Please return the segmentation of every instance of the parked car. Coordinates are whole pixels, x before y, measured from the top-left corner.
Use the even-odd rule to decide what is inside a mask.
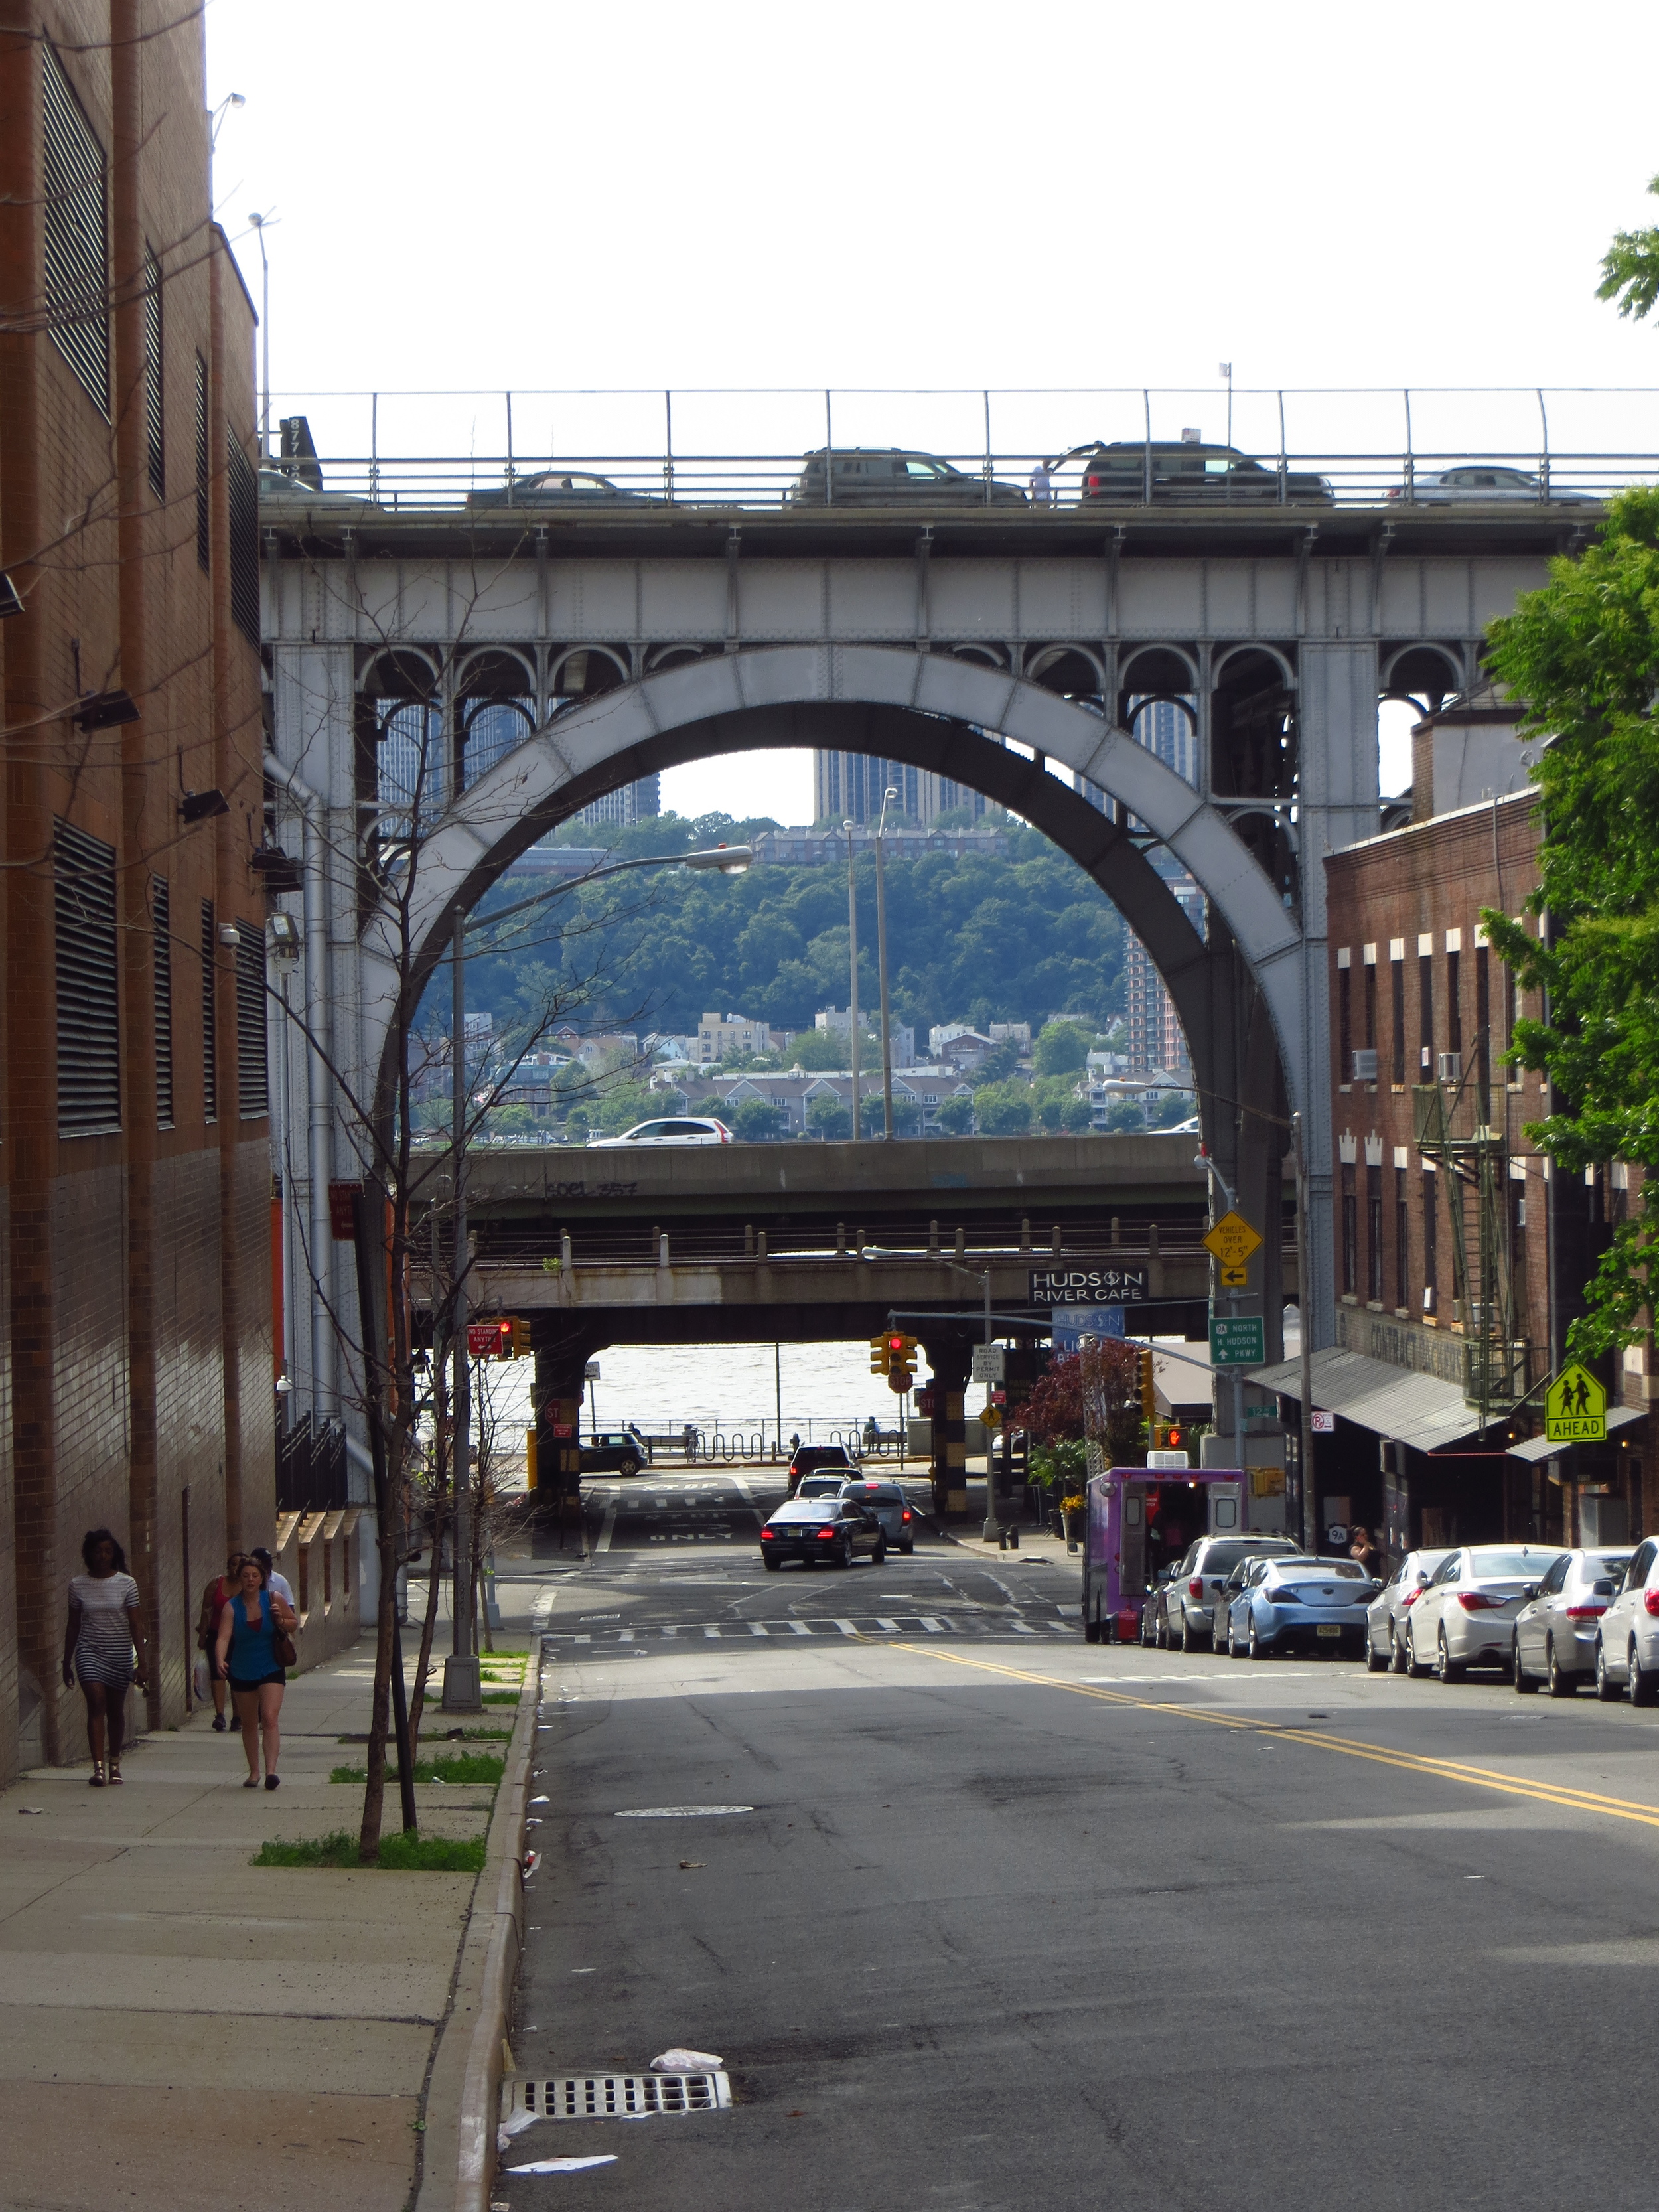
[[[890,1543],[904,1554],[914,1553],[916,1526],[915,1513],[902,1488],[894,1481],[860,1477],[841,1484],[841,1495],[861,1504],[878,1519]]]
[[[897,449],[835,448],[833,452],[833,504],[836,506],[916,504],[958,506],[1028,505],[1026,494],[1016,486],[992,480],[988,501],[985,477],[963,471],[947,460],[923,453]],[[784,495],[785,505],[826,505],[825,452],[820,448],[804,456],[801,473]]]
[[[886,1551],[885,1533],[875,1515],[851,1498],[791,1500],[775,1510],[760,1531],[763,1564],[770,1571],[779,1568],[786,1559],[794,1558],[809,1566],[819,1559],[845,1569],[860,1555],[869,1556],[874,1565],[883,1564]]]
[[[1604,1701],[1613,1701],[1627,1687],[1633,1705],[1650,1705],[1659,1696],[1659,1540],[1648,1539],[1636,1548],[1620,1587],[1598,1625],[1594,1665],[1596,1695]]]
[[[356,510],[368,514],[377,511],[375,501],[356,493],[322,488],[320,483],[313,484],[301,475],[269,464],[259,468],[257,479],[258,496],[261,508],[281,513],[314,508],[344,516]]]
[[[829,1471],[838,1486],[856,1472],[856,1462],[842,1444],[797,1444],[787,1466],[787,1494],[793,1498],[805,1476]]]
[[[1159,1647],[1162,1643],[1161,1624],[1165,1589],[1178,1569],[1179,1562],[1171,1562],[1156,1571],[1143,1597],[1141,1607],[1139,1640],[1143,1646]]]
[[[1162,1648],[1178,1647],[1184,1651],[1214,1648],[1214,1598],[1233,1567],[1249,1553],[1280,1558],[1299,1555],[1300,1547],[1287,1538],[1206,1536],[1195,1540],[1164,1589],[1158,1642]]]
[[[1630,1546],[1610,1550],[1575,1549],[1559,1557],[1547,1568],[1534,1597],[1517,1613],[1512,1639],[1511,1668],[1514,1688],[1522,1694],[1536,1692],[1541,1676],[1555,1698],[1573,1695],[1581,1680],[1594,1677],[1600,1626],[1632,1561]]]
[[[1408,1552],[1382,1587],[1368,1610],[1366,1655],[1369,1671],[1384,1671],[1391,1665],[1397,1673],[1406,1672],[1404,1625],[1406,1616],[1430,1581],[1436,1569],[1449,1554],[1445,1548]]]
[[[580,1446],[580,1472],[585,1474],[611,1471],[630,1477],[639,1473],[646,1462],[645,1449],[638,1438],[628,1431],[592,1433]]]
[[[1414,474],[1411,485],[1389,486],[1384,495],[1386,501],[1410,501],[1421,505],[1443,505],[1471,501],[1482,504],[1521,502],[1559,506],[1586,506],[1598,503],[1589,495],[1577,492],[1545,491],[1539,477],[1516,468],[1486,464],[1468,464],[1449,470]]]
[[[510,484],[469,492],[465,504],[470,507],[561,507],[579,508],[621,506],[660,507],[669,504],[664,498],[620,488],[601,474],[560,470],[548,470],[517,478]]]
[[[1216,1595],[1213,1610],[1213,1636],[1216,1648],[1231,1658],[1247,1655],[1247,1634],[1248,1607],[1240,1602],[1272,1566],[1290,1563],[1281,1556],[1250,1553],[1237,1563]],[[1316,1564],[1314,1555],[1303,1555],[1312,1563]]]
[[[1511,1660],[1514,1625],[1520,1608],[1536,1595],[1539,1583],[1562,1547],[1529,1545],[1462,1547],[1448,1553],[1418,1596],[1407,1618],[1405,1632],[1406,1674],[1415,1677],[1432,1669],[1444,1684],[1456,1681],[1469,1666],[1500,1668],[1506,1674]]]
[[[699,1147],[733,1142],[732,1132],[721,1120],[712,1116],[681,1116],[641,1122],[615,1137],[589,1137],[589,1149],[604,1149],[647,1145],[691,1146]]]
[[[1251,1582],[1234,1605],[1229,1632],[1230,1643],[1240,1638],[1237,1615],[1243,1614],[1243,1638],[1249,1658],[1259,1661],[1279,1650],[1297,1648],[1358,1655],[1367,1634],[1366,1610],[1376,1585],[1356,1560],[1300,1557],[1269,1560],[1259,1579]]]
[[[1146,502],[1150,457],[1151,496],[1153,501],[1256,504],[1279,502],[1281,479],[1277,464],[1265,464],[1230,446],[1185,442],[1115,441],[1076,447],[1064,459],[1082,459],[1083,472],[1079,499],[1133,504]],[[1334,505],[1335,497],[1327,479],[1316,472],[1286,468],[1282,480],[1285,502]]]

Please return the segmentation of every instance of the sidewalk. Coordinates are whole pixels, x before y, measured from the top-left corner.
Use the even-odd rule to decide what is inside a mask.
[[[0,1796],[0,2207],[69,2212],[400,2212],[414,2183],[428,2065],[448,2009],[475,1875],[254,1868],[248,1863],[265,1838],[307,1838],[358,1824],[362,1788],[328,1783],[330,1768],[363,1758],[339,1737],[367,1732],[374,1646],[367,1637],[334,1662],[290,1680],[284,1702],[280,1791],[246,1791],[240,1734],[213,1734],[210,1707],[178,1731],[141,1738],[127,1749],[122,1788],[88,1789],[88,1766],[39,1770]],[[485,1829],[489,1792],[438,1784],[419,1790],[423,1832],[471,1836]],[[513,1593],[500,1640],[523,1648],[533,1592]],[[398,1826],[396,1784],[387,1787],[386,1826]],[[497,1705],[486,1717],[511,1726],[514,1708]]]

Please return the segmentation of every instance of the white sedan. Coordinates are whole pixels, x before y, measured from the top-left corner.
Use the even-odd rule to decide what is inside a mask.
[[[1531,1545],[1492,1545],[1460,1547],[1445,1557],[1407,1615],[1405,1633],[1406,1673],[1417,1677],[1432,1668],[1443,1683],[1456,1681],[1469,1666],[1495,1667],[1507,1674],[1510,1664],[1516,1619],[1522,1607],[1537,1595],[1538,1586],[1563,1547]]]
[[[1411,485],[1391,486],[1384,495],[1389,501],[1411,500],[1418,504],[1441,505],[1469,501],[1485,504],[1522,503],[1578,506],[1595,503],[1589,495],[1572,491],[1545,490],[1538,477],[1510,466],[1478,463],[1437,472],[1417,472]]]
[[[589,1138],[588,1149],[629,1147],[647,1146],[700,1146],[725,1144],[733,1141],[732,1130],[719,1118],[682,1116],[643,1121],[617,1136]]]
[[[1659,1695],[1659,1540],[1650,1537],[1637,1548],[1619,1589],[1600,1620],[1595,1655],[1595,1679],[1598,1698],[1612,1702],[1627,1687],[1633,1705],[1649,1705]]]

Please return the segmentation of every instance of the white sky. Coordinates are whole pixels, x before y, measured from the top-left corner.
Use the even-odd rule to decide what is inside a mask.
[[[761,0],[617,0],[591,9],[494,0],[462,12],[424,0],[210,0],[209,100],[242,92],[218,139],[216,197],[257,299],[260,270],[246,212],[270,215],[271,383],[291,412],[323,391],[790,386],[1188,387],[1181,419],[1221,434],[1220,360],[1241,386],[1659,386],[1659,329],[1629,325],[1592,296],[1608,236],[1659,214],[1643,190],[1659,158],[1652,118],[1659,19],[1653,0],[1603,0],[1577,15],[1540,0],[1398,0],[1384,9],[1296,0],[1142,5],[844,0],[831,12]],[[808,818],[810,757],[768,755],[671,772],[665,804]],[[1102,434],[1101,409],[1081,404],[1075,436]],[[482,451],[501,442],[487,410],[475,433]]]

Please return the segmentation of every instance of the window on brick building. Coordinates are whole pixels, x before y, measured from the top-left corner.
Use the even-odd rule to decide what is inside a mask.
[[[1377,1042],[1377,997],[1376,965],[1374,957],[1366,960],[1364,969],[1364,1042],[1365,1048],[1375,1051]]]
[[[159,259],[147,245],[144,259],[144,324],[149,484],[157,500],[165,499],[161,272]]]
[[[42,159],[43,287],[50,337],[88,396],[106,416],[110,403],[109,280],[105,155],[55,52],[42,44]]]
[[[156,1083],[155,1096],[157,1127],[162,1128],[173,1127],[174,1118],[172,975],[169,885],[165,878],[155,878],[150,884],[153,956],[153,1000]]]
[[[1338,972],[1339,1045],[1338,1054],[1339,1082],[1345,1086],[1352,1079],[1352,972],[1345,954]]]
[[[217,1118],[216,966],[216,926],[213,902],[204,900],[201,910],[201,997],[204,1120],[209,1124]]]
[[[1488,948],[1484,944],[1476,947],[1475,957],[1475,1042],[1481,1121],[1490,1121],[1490,1091],[1492,1073],[1492,1052],[1490,1026],[1490,987]]]
[[[210,568],[210,506],[209,415],[209,376],[206,364],[198,353],[196,358],[194,424],[197,558],[204,573]]]
[[[1425,1169],[1422,1177],[1423,1229],[1423,1266],[1424,1281],[1422,1310],[1433,1315],[1437,1310],[1437,1229],[1436,1176]]]
[[[1452,948],[1445,955],[1447,1006],[1447,1048],[1449,1053],[1461,1054],[1462,1048],[1462,1029],[1461,993],[1461,951]]]
[[[238,1110],[240,1120],[260,1118],[268,1114],[267,1037],[264,941],[263,930],[245,922],[238,923],[235,956]]]
[[[1431,1078],[1434,1073],[1433,965],[1431,956],[1425,954],[1419,957],[1419,1071]]]
[[[1409,1302],[1408,1281],[1409,1269],[1409,1232],[1407,1170],[1397,1166],[1395,1170],[1395,1305],[1397,1310],[1407,1308]]]
[[[58,1127],[60,1137],[75,1137],[115,1130],[120,1127],[119,1044],[119,986],[114,848],[59,820],[53,837]]]
[[[1346,1295],[1357,1295],[1358,1277],[1358,1202],[1355,1165],[1345,1163],[1341,1168],[1342,1193],[1341,1199],[1343,1275],[1343,1291]]]
[[[1402,957],[1390,960],[1392,1012],[1392,1082],[1402,1086],[1406,1080],[1406,1033],[1404,961]]]
[[[254,470],[234,434],[228,434],[228,453],[230,538],[230,599],[232,620],[253,647],[260,645],[260,627],[258,490]]]
[[[1367,1164],[1367,1251],[1368,1299],[1373,1304],[1379,1304],[1382,1302],[1383,1275],[1382,1168],[1380,1164]]]
[[[1527,1226],[1526,1183],[1512,1177],[1510,1182],[1511,1291],[1518,1334],[1527,1334],[1526,1242]]]

